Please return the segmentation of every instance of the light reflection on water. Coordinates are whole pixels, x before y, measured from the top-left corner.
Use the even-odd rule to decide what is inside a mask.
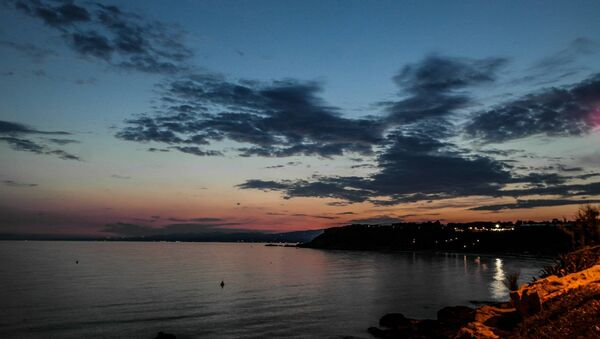
[[[0,312],[0,337],[71,338],[117,337],[153,338],[159,330],[174,333],[180,338],[217,338],[304,337],[335,338],[350,335],[369,338],[364,329],[377,323],[380,316],[390,312],[400,312],[410,317],[421,318],[435,317],[437,310],[448,305],[469,305],[470,300],[507,300],[507,291],[502,283],[506,272],[521,272],[521,279],[528,279],[537,274],[546,261],[532,259],[443,253],[391,253],[348,251],[328,251],[264,246],[259,244],[195,243],[57,242],[0,242],[0,298],[3,302]],[[222,279],[226,283],[222,290],[219,285]]]
[[[504,281],[506,277],[503,267],[503,260],[500,258],[496,258],[495,261],[494,276],[494,280],[490,283],[490,288],[492,296],[496,299],[500,299],[506,296],[508,292],[507,288],[504,285]]]

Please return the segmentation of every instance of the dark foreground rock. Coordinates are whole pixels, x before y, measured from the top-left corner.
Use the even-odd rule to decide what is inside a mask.
[[[384,315],[379,322],[379,326],[384,328],[372,327],[368,329],[369,333],[378,338],[451,338],[456,336],[460,328],[475,319],[475,309],[463,306],[456,306],[454,307],[446,307],[438,312],[438,319],[424,319],[422,320],[410,319],[399,313],[392,313]]]
[[[400,313],[391,313],[385,315],[380,319],[379,324],[380,326],[388,328],[406,327],[411,326],[411,320],[407,318],[403,315]]]
[[[462,327],[470,322],[475,321],[476,310],[472,308],[465,306],[451,306],[443,308],[437,312],[437,317],[438,321],[447,326],[454,327]]]
[[[156,335],[155,339],[176,339],[176,336],[173,334],[167,333],[160,331],[162,332],[158,332],[157,337]]]

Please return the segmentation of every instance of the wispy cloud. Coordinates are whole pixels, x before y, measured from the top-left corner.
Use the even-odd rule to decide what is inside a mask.
[[[71,133],[63,131],[45,131],[36,129],[19,123],[4,121],[0,121],[0,141],[5,143],[14,150],[46,155],[53,155],[65,160],[73,160],[80,161],[81,159],[77,156],[60,149],[54,149],[46,145],[32,139],[31,136],[50,135],[71,135]],[[68,139],[64,139],[50,138],[45,140],[57,144],[64,145],[78,141]]]
[[[96,3],[78,2],[58,2],[38,0],[9,0],[16,10],[40,21],[60,33],[60,37],[77,53],[83,57],[103,62],[119,68],[151,73],[170,74],[186,69],[184,62],[192,56],[192,51],[182,43],[183,32],[175,27],[160,22],[147,20],[138,14],[127,12],[116,6],[108,6]],[[31,54],[37,50],[33,47],[28,45],[12,47],[27,51]]]
[[[38,185],[39,184],[26,183],[10,180],[3,180],[2,183],[7,186],[13,187],[26,188],[37,187]]]

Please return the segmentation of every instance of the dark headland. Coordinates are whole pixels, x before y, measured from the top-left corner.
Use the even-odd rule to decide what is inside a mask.
[[[442,224],[438,222],[414,223],[400,223],[389,225],[368,225],[358,224],[332,228],[327,229],[311,241],[299,246],[309,248],[355,250],[387,250],[414,251],[428,250],[479,253],[489,253],[551,255],[568,252],[574,248],[574,238],[564,230],[572,225],[556,221],[539,223],[507,223],[479,222],[456,224]]]

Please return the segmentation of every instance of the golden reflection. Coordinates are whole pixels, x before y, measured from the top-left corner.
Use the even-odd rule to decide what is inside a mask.
[[[490,291],[494,299],[505,299],[507,292],[507,290],[503,283],[506,277],[505,272],[503,268],[503,260],[500,258],[496,258],[494,268],[494,277],[493,275],[494,280],[490,284]]]

